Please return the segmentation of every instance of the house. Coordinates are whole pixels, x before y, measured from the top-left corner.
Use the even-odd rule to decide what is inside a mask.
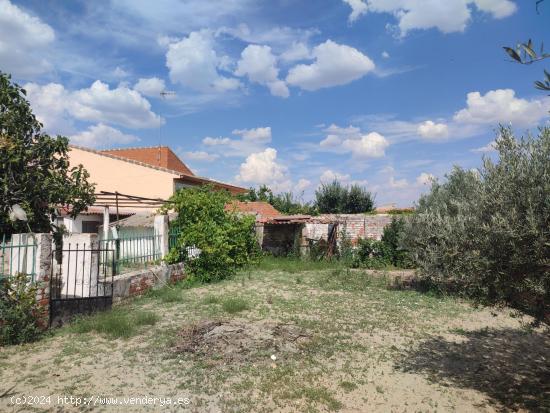
[[[247,189],[203,177],[196,176],[170,148],[165,146],[126,148],[120,149],[98,150],[71,145],[69,153],[69,160],[71,167],[82,164],[90,175],[89,181],[96,185],[96,193],[106,192],[125,194],[137,197],[160,200],[168,200],[178,189],[206,185],[211,185],[215,188],[229,191],[233,195],[245,193]],[[90,207],[87,212],[82,213],[75,220],[69,217],[69,211],[61,209],[58,223],[63,223],[70,232],[96,232],[99,225],[103,224],[106,229],[113,219],[126,217],[138,213],[150,213],[159,208],[154,205],[134,205],[130,202],[121,201],[119,209],[115,211],[114,205],[108,205],[104,202]]]

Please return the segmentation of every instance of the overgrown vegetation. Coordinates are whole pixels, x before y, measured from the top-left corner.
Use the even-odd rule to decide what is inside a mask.
[[[409,251],[424,278],[442,288],[455,288],[485,304],[506,304],[534,316],[538,320],[550,321],[550,127],[540,129],[539,136],[516,139],[510,129],[501,127],[495,145],[499,157],[495,162],[486,156],[479,171],[469,171],[456,167],[448,174],[444,183],[434,183],[430,192],[419,199],[417,213],[407,219],[402,245]]]
[[[42,132],[42,124],[36,119],[26,98],[26,91],[11,81],[11,76],[0,72],[0,234],[8,234],[31,231],[38,232],[50,232],[53,226],[52,221],[57,207],[68,206],[73,217],[94,202],[94,186],[88,182],[89,175],[81,165],[70,167],[68,155],[69,147],[67,138],[62,136],[52,137]],[[21,215],[26,215],[27,222],[23,219]]]
[[[349,214],[362,213],[368,213],[374,211],[374,196],[363,187],[356,184],[349,186],[344,186],[339,181],[335,180],[330,183],[324,183],[315,191],[315,205],[320,213],[345,213]]]
[[[210,187],[206,186],[199,188],[189,188],[180,190],[171,197],[169,207],[175,209],[179,216],[172,223],[173,227],[179,231],[178,246],[172,249],[166,257],[166,262],[185,262],[187,271],[194,277],[205,282],[223,279],[231,275],[238,269],[255,260],[258,255],[258,247],[254,232],[255,216],[239,215],[232,211],[225,210],[225,206],[230,200],[229,193],[222,191],[216,191]],[[189,256],[187,247],[194,247],[200,250],[199,256]]]
[[[36,300],[36,295],[37,291],[34,284],[28,284],[28,275],[20,273],[12,277],[0,278],[0,345],[9,345],[18,344],[35,341],[43,334],[40,326],[41,310]]]
[[[124,307],[116,307],[111,310],[77,318],[70,326],[71,330],[79,334],[95,332],[110,339],[129,338],[137,334],[142,326],[152,326],[161,318],[153,312],[145,310],[134,310]]]
[[[247,193],[238,195],[237,198],[241,201],[260,201],[267,202],[280,212],[284,214],[303,214],[314,215],[319,214],[315,207],[315,206],[310,203],[301,201],[299,196],[296,195],[292,192],[285,192],[278,194],[274,194],[272,190],[265,185],[262,185],[257,189],[251,187]]]

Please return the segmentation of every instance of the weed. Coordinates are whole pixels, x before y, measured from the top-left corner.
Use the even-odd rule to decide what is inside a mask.
[[[349,381],[343,381],[339,383],[339,386],[345,390],[346,392],[350,392],[356,389],[357,387],[358,386],[354,383]]]
[[[157,322],[159,318],[155,313],[145,310],[131,311],[127,308],[116,308],[110,311],[97,313],[92,315],[77,318],[70,327],[73,332],[81,334],[86,333],[96,332],[111,339],[115,339],[122,338],[126,339],[135,335],[139,332],[139,327],[146,325],[153,325]]]
[[[165,303],[172,303],[182,301],[183,298],[181,290],[180,288],[169,286],[165,286],[161,288],[149,290],[147,293],[147,297],[158,299]]]
[[[229,298],[223,301],[222,306],[223,310],[231,314],[234,314],[242,311],[247,310],[250,308],[248,302],[242,298],[238,297],[234,297],[236,298]]]

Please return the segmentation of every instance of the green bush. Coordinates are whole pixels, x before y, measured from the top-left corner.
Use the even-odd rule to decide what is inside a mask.
[[[401,239],[403,235],[405,227],[405,219],[402,217],[397,217],[393,216],[390,224],[385,227],[381,239],[382,243],[384,243],[388,253],[390,262],[394,267],[401,268],[412,268],[412,263],[409,253],[401,245]]]
[[[228,211],[224,208],[230,200],[229,193],[222,191],[216,191],[209,187],[181,189],[171,197],[170,207],[176,210],[178,217],[171,225],[179,231],[178,246],[172,249],[166,258],[169,263],[185,261],[187,271],[195,278],[204,282],[220,280],[234,274],[236,270],[256,260],[259,250],[254,229],[255,217],[248,215],[240,215],[232,211]],[[201,251],[197,258],[189,256],[185,247],[196,247]]]
[[[335,180],[327,184],[323,183],[315,192],[315,205],[320,213],[347,213],[351,214],[360,213],[368,213],[374,211],[374,196],[364,188],[358,185],[346,186],[342,185],[339,181]]]
[[[487,304],[506,304],[535,317],[540,321],[550,322],[550,128],[541,128],[538,138],[531,137],[516,139],[509,128],[500,128],[495,147],[498,152],[498,160],[484,159],[480,171],[466,171],[456,167],[447,177],[444,183],[434,183],[429,193],[419,199],[417,212],[407,219],[402,245],[408,250],[425,279],[439,286],[458,285],[463,293]]]
[[[392,252],[388,245],[384,242],[372,239],[359,239],[355,253],[355,265],[357,266],[369,268],[383,268],[392,265]]]
[[[28,276],[25,274],[18,274],[14,276],[5,278],[0,281],[0,345],[7,345],[18,344],[35,341],[42,335],[42,331],[40,327],[40,319],[41,313],[40,308],[36,300],[36,287],[32,284],[28,284]]]

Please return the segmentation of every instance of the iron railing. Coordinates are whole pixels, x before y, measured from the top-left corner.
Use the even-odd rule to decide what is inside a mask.
[[[37,244],[36,239],[33,234],[15,234],[11,236],[2,235],[0,241],[0,279],[10,277],[20,273],[26,274],[30,277],[30,281],[34,282],[36,274],[36,264]]]
[[[120,274],[152,264],[158,263],[161,258],[161,236],[156,234],[143,234],[145,235],[127,236],[123,235],[115,238],[104,239],[100,240],[100,250],[113,250],[115,254],[107,256],[103,253],[100,258],[101,265],[110,265],[109,259],[114,260],[116,274]]]

